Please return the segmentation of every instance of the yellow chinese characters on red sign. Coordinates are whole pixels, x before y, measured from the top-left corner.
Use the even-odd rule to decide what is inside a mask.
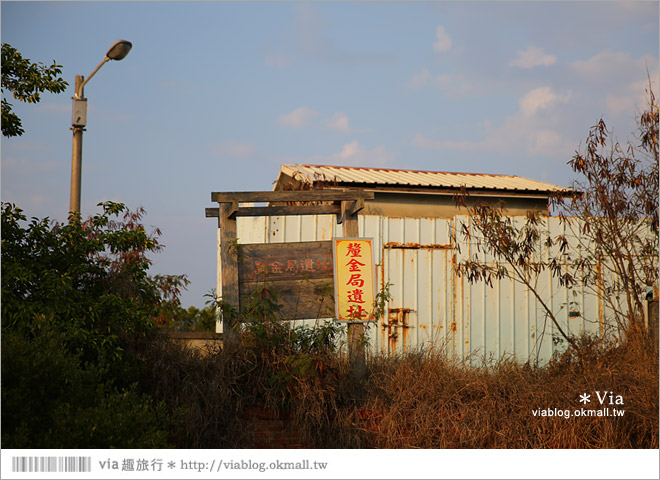
[[[341,321],[366,321],[373,320],[373,314],[375,295],[375,286],[372,239],[356,238],[335,238],[333,251],[334,255],[335,285],[336,313],[337,319]]]

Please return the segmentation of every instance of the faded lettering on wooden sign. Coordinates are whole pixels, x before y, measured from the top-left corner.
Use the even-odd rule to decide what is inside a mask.
[[[269,285],[278,295],[278,303],[281,307],[280,316],[286,320],[327,318],[332,317],[333,289],[332,241],[327,241],[260,244],[248,244],[240,245],[239,264],[239,294],[241,305],[246,305],[255,289],[263,285]]]

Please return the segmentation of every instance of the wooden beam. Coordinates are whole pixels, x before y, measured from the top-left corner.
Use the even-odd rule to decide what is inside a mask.
[[[365,204],[364,199],[361,198],[354,201],[351,207],[351,213],[352,215],[356,215],[363,209],[364,209]]]
[[[235,201],[242,202],[300,202],[323,201],[336,201],[366,199],[374,199],[374,191],[369,192],[362,190],[339,190],[325,189],[323,190],[289,191],[263,191],[241,192],[212,192],[211,197],[211,202],[231,202]]]
[[[219,210],[218,224],[220,231],[220,255],[221,277],[221,290],[220,294],[223,302],[231,306],[237,313],[240,309],[239,300],[238,265],[237,238],[237,230],[236,219],[231,217],[234,206],[232,203],[221,203]],[[237,335],[234,325],[237,319],[225,312],[223,316],[223,337],[226,346],[237,339]]]
[[[347,210],[349,202],[345,201],[341,201],[341,209],[337,217],[337,224],[343,224],[343,223],[346,218],[347,214]],[[346,235],[344,234],[344,236],[348,236]]]
[[[277,206],[255,207],[239,207],[233,217],[271,216],[294,215],[311,215],[336,214],[340,212],[340,205],[313,205],[311,206]],[[215,218],[219,215],[219,208],[205,208],[205,216]]]
[[[236,215],[239,209],[239,205],[238,201],[234,201],[230,203],[230,206],[228,210],[227,215],[229,218],[234,219],[236,218]]]
[[[292,215],[311,215],[334,214],[338,213],[340,210],[340,205],[313,205],[309,206],[279,206],[257,207],[240,207],[237,216],[269,216]]]
[[[364,199],[358,199],[354,201],[342,201],[341,205],[341,209],[338,213],[337,224],[342,224],[349,216],[353,216],[355,215],[364,208]]]

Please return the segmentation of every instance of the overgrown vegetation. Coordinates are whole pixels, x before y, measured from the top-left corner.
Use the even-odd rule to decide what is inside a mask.
[[[179,346],[153,332],[167,293],[182,283],[177,277],[159,281],[144,274],[148,263],[144,255],[158,246],[136,221],[110,224],[110,217],[124,210],[119,205],[106,204],[103,213],[88,221],[50,227],[46,220],[20,226],[26,219],[14,206],[3,206],[2,434],[4,447],[106,447],[247,448],[256,445],[251,409],[281,412],[309,448],[658,448],[658,378],[657,347],[648,342],[628,341],[610,344],[588,337],[574,339],[574,345],[543,367],[503,360],[476,368],[448,359],[438,351],[416,352],[400,357],[369,357],[367,382],[357,385],[347,358],[340,353],[341,325],[331,322],[301,328],[277,320],[277,295],[265,286],[255,292],[249,310],[238,314],[238,342],[222,349],[194,350]],[[547,409],[580,410],[579,394],[597,392],[622,395],[622,417],[543,417],[532,412]]]
[[[433,352],[421,353],[398,359],[382,359],[372,366],[371,389],[366,409],[380,421],[370,427],[373,443],[379,447],[390,448],[410,447],[421,448],[657,448],[658,442],[658,387],[657,350],[637,345],[607,346],[587,337],[576,339],[576,347],[570,347],[562,357],[555,358],[547,367],[538,368],[505,360],[474,369],[448,360]],[[625,414],[618,418],[573,416],[574,412],[585,406],[578,400],[583,391],[594,396],[596,391],[613,391],[625,398]],[[533,411],[545,409],[570,410],[572,418],[534,416]]]
[[[607,320],[618,336],[637,334],[644,329],[645,292],[647,287],[658,284],[658,199],[659,163],[658,136],[659,114],[657,100],[650,86],[647,89],[648,106],[638,119],[636,144],[629,142],[624,146],[611,138],[611,133],[602,119],[590,130],[584,150],[575,154],[569,164],[579,177],[574,183],[574,189],[581,192],[580,196],[556,197],[554,201],[567,225],[567,229],[578,241],[579,257],[573,265],[572,272],[576,278],[579,273],[584,279],[584,285],[605,301],[610,314]]]
[[[194,306],[183,308],[180,304],[177,297],[177,301],[162,303],[156,323],[159,327],[166,330],[176,331],[197,332],[215,332],[216,328],[216,309],[215,305],[208,305],[201,309]]]
[[[352,381],[346,366],[337,354],[337,350],[341,327],[334,322],[324,322],[313,327],[292,327],[289,323],[275,320],[272,315],[260,316],[254,313],[237,327],[237,342],[227,345],[220,351],[210,346],[208,350],[194,350],[175,345],[163,337],[158,341],[147,343],[142,353],[147,368],[141,379],[141,384],[156,398],[163,399],[171,410],[186,412],[183,421],[175,435],[176,446],[180,448],[243,448],[253,446],[255,440],[247,426],[246,411],[251,408],[260,408],[300,415],[300,425],[308,428],[310,437],[327,430],[330,426],[327,416],[335,410],[336,395],[351,392],[351,387],[341,385]]]
[[[563,340],[577,348],[575,341],[539,284],[539,279],[547,272],[563,286],[569,289],[578,285],[597,297],[604,305],[602,318],[589,320],[601,323],[604,333],[600,340],[644,335],[645,289],[658,283],[658,124],[659,116],[657,100],[649,85],[647,109],[638,118],[637,146],[629,142],[625,149],[617,142],[610,142],[610,133],[602,119],[591,129],[583,152],[578,151],[569,164],[578,176],[571,190],[556,193],[551,200],[567,233],[551,237],[548,230],[549,217],[537,211],[529,211],[524,219],[508,216],[503,201],[496,205],[480,201],[468,209],[469,222],[461,224],[456,243],[460,255],[460,245],[471,244],[474,249],[457,264],[457,273],[466,277],[470,283],[483,281],[492,287],[492,279],[508,278],[523,285],[534,297]],[[466,205],[466,193],[457,197],[458,204]]]
[[[524,284],[533,294],[537,275],[548,270],[566,286],[583,280],[607,301],[624,299],[612,307],[615,325],[623,332],[614,342],[612,337],[570,336],[550,309],[546,311],[570,345],[545,366],[504,359],[472,368],[437,351],[418,351],[399,357],[369,357],[367,381],[358,383],[340,346],[343,326],[329,321],[305,328],[278,320],[277,293],[264,283],[240,313],[222,302],[201,309],[182,309],[177,296],[187,284],[186,276],[149,276],[149,255],[160,250],[158,229],[148,234],[142,222],[144,211],[129,212],[122,204],[101,203],[102,212],[85,221],[73,214],[67,224],[53,224],[47,219],[30,219],[16,206],[2,203],[2,444],[4,448],[242,448],[256,445],[250,410],[278,411],[300,434],[307,448],[658,448],[658,347],[640,332],[643,286],[658,282],[658,105],[650,92],[650,108],[640,116],[640,147],[623,149],[616,144],[607,150],[608,131],[602,121],[591,131],[584,154],[577,153],[570,165],[586,180],[578,188],[584,195],[557,200],[565,216],[580,215],[581,261],[573,264],[580,274],[564,269],[559,258],[541,259],[535,249],[540,242],[557,249],[559,255],[569,255],[566,237],[542,238],[542,217],[531,213],[521,225],[509,220],[498,206],[479,205],[472,211],[474,222],[462,232],[468,237],[478,235],[479,246],[506,265],[485,263],[475,256],[458,267],[472,282],[507,277]],[[175,345],[163,334],[163,328],[213,330],[217,305],[236,328],[236,341],[199,351]],[[45,87],[64,88],[57,65],[35,71],[3,43],[3,89],[11,85],[4,71],[6,53],[26,68],[19,76],[30,77],[33,102]],[[604,403],[593,407],[626,410],[622,416],[576,416],[582,394],[602,396]],[[5,136],[20,135],[22,128],[10,116],[3,98],[2,132]],[[613,282],[604,286],[600,268],[611,268]],[[572,417],[540,415],[541,410],[570,412]],[[377,300],[382,313],[389,298],[385,288]],[[609,394],[622,397],[612,406]]]
[[[159,251],[158,231],[148,234],[141,222],[143,211],[129,212],[122,204],[102,203],[102,212],[83,222],[79,215],[72,215],[68,224],[53,224],[47,219],[27,219],[22,210],[11,204],[2,204],[2,441],[6,448],[166,447],[170,420],[161,404],[145,394],[136,383],[141,363],[135,352],[135,344],[153,334],[154,321],[161,303],[175,299],[186,281],[184,276],[148,276],[149,253]]]
[[[542,368],[505,360],[475,368],[447,358],[437,351],[418,352],[399,357],[376,357],[368,360],[369,380],[358,388],[347,359],[331,349],[335,328],[332,324],[316,330],[292,329],[285,324],[256,321],[244,327],[239,343],[230,350],[203,352],[182,348],[167,342],[151,342],[144,354],[149,367],[141,381],[154,397],[164,399],[170,410],[187,412],[173,441],[178,448],[251,448],[257,440],[248,413],[255,408],[282,413],[300,434],[307,448],[658,448],[658,374],[657,349],[649,343],[604,344],[590,337],[578,338],[566,352]],[[585,406],[579,401],[581,393],[589,393],[595,402],[587,409],[616,408],[626,412],[620,417],[574,416]],[[540,410],[570,411],[571,418],[541,416]],[[621,395],[624,404],[609,405],[609,392]],[[597,390],[606,399],[603,405],[596,403]]]

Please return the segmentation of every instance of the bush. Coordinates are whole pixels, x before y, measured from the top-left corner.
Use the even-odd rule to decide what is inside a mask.
[[[346,392],[351,390],[339,386],[339,382],[351,380],[341,372],[347,367],[336,353],[341,327],[335,322],[326,322],[315,327],[294,327],[289,323],[275,320],[276,310],[267,298],[255,309],[256,302],[240,314],[241,322],[237,325],[238,339],[221,350],[200,351],[185,348],[168,341],[165,336],[145,344],[142,353],[145,369],[139,383],[155,398],[162,399],[172,412],[183,412],[183,422],[174,434],[176,448],[247,448],[255,445],[252,432],[246,428],[246,412],[254,408],[284,413],[287,417],[305,419],[298,423],[304,426],[310,442],[320,440],[328,430],[328,412],[336,411],[336,391]],[[253,294],[260,299],[262,292],[258,290]]]
[[[2,441],[4,448],[163,448],[169,446],[165,435],[171,425],[162,405],[156,405],[149,396],[138,394],[135,386],[121,389],[115,388],[112,381],[99,381],[105,374],[99,366],[81,363],[80,356],[68,350],[62,334],[47,325],[29,338],[13,332],[3,333],[2,342]]]
[[[163,415],[164,410],[149,397],[142,394],[136,384],[141,364],[134,351],[139,339],[152,335],[154,317],[165,298],[176,298],[179,288],[185,284],[185,277],[149,277],[148,272],[150,262],[146,255],[160,249],[157,239],[158,232],[149,236],[140,222],[143,211],[131,213],[122,205],[109,202],[101,205],[104,211],[84,222],[76,215],[72,215],[68,224],[51,226],[48,219],[33,219],[26,225],[27,218],[20,209],[10,204],[2,204],[2,439],[4,448],[119,448],[167,446],[166,437],[169,422]],[[123,220],[112,219],[123,213]]]

